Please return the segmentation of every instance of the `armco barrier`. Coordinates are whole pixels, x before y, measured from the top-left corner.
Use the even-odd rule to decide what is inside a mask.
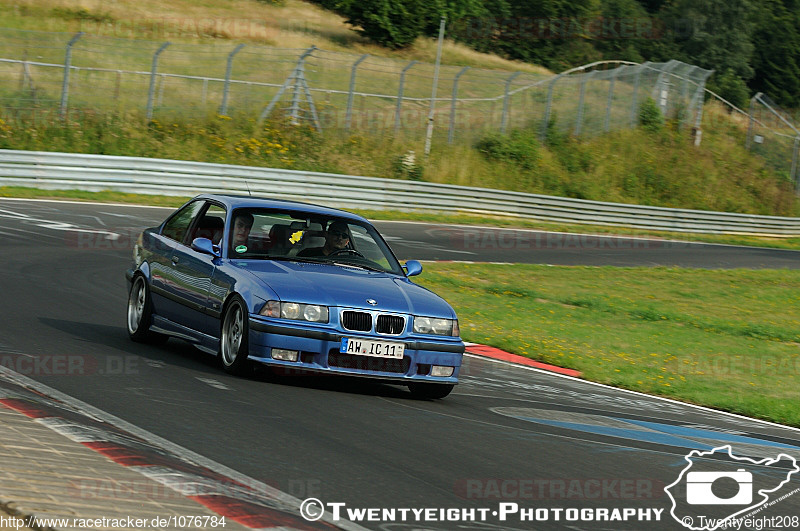
[[[378,178],[160,159],[26,151],[0,150],[0,185],[34,187],[44,189],[74,189],[92,191],[109,190],[132,193],[190,196],[207,191],[261,195],[310,202],[343,208],[482,214],[572,223],[618,225],[646,229],[692,232],[781,235],[800,235],[800,218],[791,218],[654,207],[583,200],[470,187]]]

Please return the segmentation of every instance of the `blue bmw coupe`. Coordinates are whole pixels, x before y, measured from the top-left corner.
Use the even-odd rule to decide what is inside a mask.
[[[408,280],[422,271],[421,263],[411,260],[402,266],[374,227],[362,217],[339,210],[295,202],[227,195],[203,194],[191,200],[167,218],[160,226],[144,230],[134,248],[134,266],[126,272],[129,289],[127,329],[133,341],[162,341],[171,336],[186,340],[201,350],[219,356],[222,367],[229,373],[241,374],[255,362],[271,366],[382,379],[408,386],[413,394],[423,398],[444,398],[457,382],[464,349],[455,312],[442,298]]]

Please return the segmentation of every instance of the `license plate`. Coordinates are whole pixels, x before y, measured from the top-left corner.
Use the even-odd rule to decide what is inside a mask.
[[[368,340],[356,338],[342,338],[339,352],[357,355],[387,358],[402,359],[404,354],[405,344],[396,342],[388,342]]]

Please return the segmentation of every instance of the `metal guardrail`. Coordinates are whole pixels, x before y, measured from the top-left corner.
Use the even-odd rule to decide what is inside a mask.
[[[470,187],[400,180],[242,166],[146,158],[8,150],[0,150],[0,186],[23,186],[43,189],[110,190],[129,193],[192,196],[202,192],[247,193],[316,203],[340,208],[461,213],[523,218],[570,223],[613,225],[668,231],[743,234],[800,235],[800,218],[791,218],[656,207],[593,201]]]

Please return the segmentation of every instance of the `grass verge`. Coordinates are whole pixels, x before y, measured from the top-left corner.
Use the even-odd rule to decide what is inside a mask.
[[[580,370],[585,379],[785,424],[800,426],[800,393],[796,384],[800,369],[800,270],[687,270],[663,268],[555,267],[516,264],[512,266],[428,263],[418,282],[446,298],[457,310],[464,340],[488,344],[537,360]]]
[[[800,199],[794,193],[791,181],[760,157],[743,148],[745,133],[735,126],[705,130],[701,147],[694,147],[687,132],[672,122],[659,131],[645,131],[640,128],[615,132],[592,138],[578,139],[554,131],[542,143],[535,125],[506,135],[488,134],[474,142],[465,138],[451,145],[435,134],[430,157],[424,158],[424,138],[393,134],[387,129],[372,134],[332,129],[320,134],[311,128],[270,121],[259,127],[253,116],[235,115],[231,118],[213,115],[163,122],[160,116],[148,122],[139,113],[112,114],[83,111],[62,121],[53,110],[4,107],[0,109],[0,149],[65,152],[160,158],[413,180],[586,199],[677,208],[785,216],[800,216]]]
[[[497,227],[572,233],[646,237],[722,244],[751,246],[800,250],[800,237],[774,237],[716,234],[696,234],[641,230],[623,227],[577,224],[554,223],[538,220],[494,217],[460,214],[445,214],[383,210],[366,210],[360,209],[351,211],[372,220],[395,220]],[[88,201],[137,204],[171,207],[178,207],[190,198],[182,197],[131,194],[111,191],[95,192],[72,190],[42,190],[31,187],[0,187],[0,197],[83,200]]]

